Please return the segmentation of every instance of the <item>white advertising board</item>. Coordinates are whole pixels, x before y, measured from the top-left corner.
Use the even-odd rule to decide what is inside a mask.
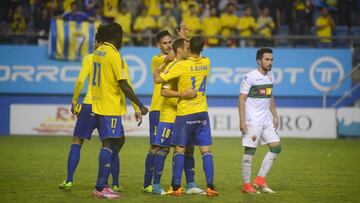
[[[12,104],[11,109],[10,134],[25,135],[72,135],[76,119],[70,112],[70,107],[65,105],[42,105]],[[279,128],[278,130],[280,137],[316,138],[336,138],[336,124],[335,109],[301,108],[278,108],[279,120]],[[213,137],[240,137],[238,111],[236,107],[210,107],[209,112]],[[144,117],[142,125],[138,128],[134,117],[132,107],[128,105],[128,115],[123,117],[123,124],[126,135],[141,136],[147,136],[149,125],[147,116]]]

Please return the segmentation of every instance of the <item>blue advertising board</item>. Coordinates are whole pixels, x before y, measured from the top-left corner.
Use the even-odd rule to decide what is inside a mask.
[[[351,71],[351,49],[280,49],[274,49],[273,70],[275,74],[276,85],[274,91],[274,96],[321,96],[326,90],[337,82],[347,73]],[[57,61],[49,59],[47,55],[47,47],[29,46],[0,46],[0,93],[59,94],[72,94],[75,80],[81,66],[80,62]],[[240,82],[243,75],[257,67],[255,59],[256,52],[256,48],[238,48],[234,49],[224,48],[209,48],[205,50],[203,55],[211,58],[211,74],[208,82],[207,95],[216,96],[237,96],[239,93]],[[152,91],[151,60],[152,56],[159,53],[158,49],[154,48],[136,47],[126,47],[121,51],[129,65],[130,75],[134,86],[137,93],[143,95],[151,95]],[[329,95],[340,96],[351,87],[351,77]]]

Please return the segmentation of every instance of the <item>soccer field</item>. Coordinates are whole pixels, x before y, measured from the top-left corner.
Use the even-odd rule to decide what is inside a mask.
[[[241,169],[241,160],[243,151],[240,138],[215,138],[213,149],[215,168],[215,187],[221,193],[219,197],[192,196],[186,195],[181,197],[157,196],[150,194],[145,194],[140,191],[143,181],[144,160],[148,147],[148,139],[128,137],[121,153],[121,170],[120,181],[125,191],[121,193],[122,197],[119,201],[132,202],[278,202],[360,202],[360,139],[319,140],[291,139],[282,139],[282,151],[268,176],[269,185],[278,192],[274,194],[267,194],[251,195],[241,193],[242,182]],[[84,143],[78,168],[74,177],[73,191],[65,192],[58,189],[58,184],[62,182],[66,175],[66,165],[68,152],[72,137],[0,136],[0,202],[95,202],[91,195],[97,175],[97,162],[100,144],[98,138],[94,137],[92,141]],[[195,180],[201,187],[205,187],[204,174],[202,170],[202,161],[197,149],[195,159],[196,171]],[[171,156],[168,156],[162,180],[163,187],[167,189],[171,179]],[[253,161],[253,177],[255,177],[267,147],[260,147]]]

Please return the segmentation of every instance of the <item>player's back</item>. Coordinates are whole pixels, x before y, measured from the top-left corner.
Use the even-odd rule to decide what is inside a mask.
[[[180,62],[182,67],[185,68],[184,74],[179,77],[178,86],[178,91],[180,92],[191,89],[198,91],[196,97],[189,99],[180,99],[178,106],[178,111],[177,115],[185,115],[197,113],[201,112],[205,112],[208,110],[206,96],[206,88],[209,76],[210,70],[210,62],[209,58],[205,57],[201,57],[197,58],[190,57],[185,60]]]
[[[151,99],[150,111],[160,111],[163,99],[163,98],[161,95],[161,84],[158,84],[154,83],[152,101]],[[152,74],[153,74],[155,68],[158,68],[164,61],[165,55],[159,55],[161,54],[153,56],[152,61],[152,68],[151,66]]]
[[[122,105],[126,105],[121,99],[121,90],[118,81],[121,80],[126,79],[126,75],[120,53],[118,51],[113,45],[108,43],[103,43],[94,53],[94,65],[90,75],[92,79],[91,81],[93,98],[93,112],[100,115],[121,115],[125,114],[121,107]]]

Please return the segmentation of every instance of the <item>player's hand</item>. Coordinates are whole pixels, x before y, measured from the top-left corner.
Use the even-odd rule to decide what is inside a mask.
[[[181,38],[186,39],[188,34],[190,31],[190,29],[184,24],[183,24],[179,27],[181,28],[176,29],[177,33],[180,39]]]
[[[276,115],[273,119],[274,126],[277,130],[278,129],[279,123],[278,117]]]
[[[72,113],[77,116],[80,112],[81,110],[82,105],[80,105],[82,104],[72,103],[71,110]]]
[[[245,123],[246,122],[241,122],[240,120],[240,130],[243,134],[243,135],[247,133],[247,127]]]
[[[166,56],[164,60],[164,63],[168,63],[174,60],[175,56],[175,55],[172,51],[167,55]]]
[[[141,112],[135,112],[135,118],[137,122],[137,126],[139,127],[141,125],[142,121],[142,117]]]
[[[146,115],[149,111],[147,107],[144,106],[140,107],[141,116],[142,115]]]
[[[182,98],[189,99],[193,98],[197,96],[197,90],[187,89],[189,90],[186,90],[182,92],[180,92],[180,97]]]

